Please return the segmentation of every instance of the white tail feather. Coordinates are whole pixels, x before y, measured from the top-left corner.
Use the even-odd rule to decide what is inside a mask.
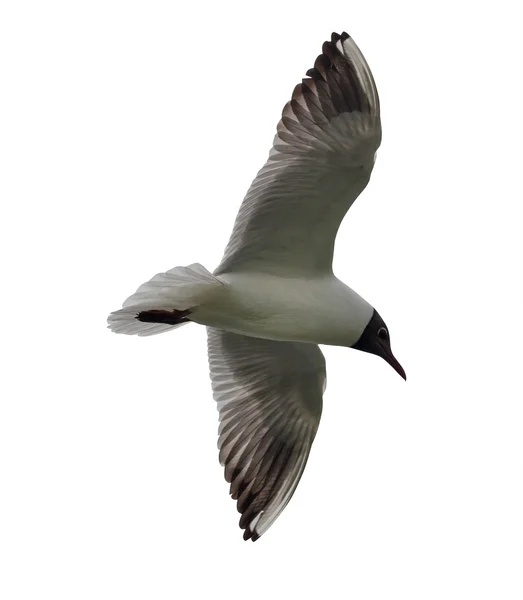
[[[125,300],[123,308],[110,314],[108,318],[108,326],[113,332],[131,335],[146,336],[154,335],[180,327],[187,322],[175,324],[140,322],[136,317],[139,312],[149,310],[183,311],[202,304],[223,287],[223,283],[200,264],[195,263],[185,267],[176,267],[164,273],[157,274],[150,280],[139,287],[135,293]]]

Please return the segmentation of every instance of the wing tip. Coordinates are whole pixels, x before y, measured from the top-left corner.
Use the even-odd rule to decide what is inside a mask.
[[[243,536],[243,540],[245,541],[249,541],[249,540],[253,542],[257,541],[261,536],[255,531],[257,530],[252,530],[248,527],[244,530]]]
[[[379,119],[379,101],[377,89],[370,69],[364,56],[352,37],[343,30],[342,33],[332,32],[330,39],[325,41],[322,46],[322,52],[317,57],[312,68],[306,70],[306,77],[296,87],[293,92],[292,99],[297,98],[305,93],[311,86],[316,86],[314,92],[315,96],[322,95],[320,110],[327,111],[329,120],[339,112],[362,112]],[[327,91],[330,87],[331,92]]]
[[[339,35],[336,31],[331,34],[331,43],[335,45],[340,40],[343,44],[346,40],[351,39],[351,37],[347,32],[343,31]]]

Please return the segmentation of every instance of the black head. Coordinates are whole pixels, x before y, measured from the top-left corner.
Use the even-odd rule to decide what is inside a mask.
[[[390,339],[388,329],[380,315],[374,310],[373,315],[359,339],[352,347],[356,349],[374,354],[381,357],[390,365],[406,380],[406,375],[404,370],[392,353],[390,345]]]

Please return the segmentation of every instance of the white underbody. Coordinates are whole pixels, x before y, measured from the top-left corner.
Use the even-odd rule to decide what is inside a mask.
[[[331,345],[349,346],[357,342],[372,315],[373,309],[367,302],[333,275],[328,275],[314,279],[289,278],[267,274],[253,273],[227,273],[218,277],[225,285],[200,305],[191,309],[190,320],[205,325],[245,335],[283,341],[295,341]]]

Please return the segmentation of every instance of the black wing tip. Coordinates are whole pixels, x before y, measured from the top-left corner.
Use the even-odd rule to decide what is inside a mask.
[[[330,41],[325,41],[322,46],[322,52],[316,59],[313,67],[307,70],[305,76],[316,81],[320,80],[324,81],[325,79],[319,67],[322,67],[324,71],[332,66],[332,61],[330,57],[337,55],[343,56],[336,44],[339,41],[344,42],[352,37],[344,31],[340,34],[332,32]],[[306,80],[302,80],[302,84],[296,86],[292,97],[294,98],[302,92],[302,86]]]
[[[325,80],[323,73],[334,66],[334,64],[338,57],[346,58],[343,53],[337,46],[338,41],[344,42],[351,37],[345,31],[340,34],[333,32],[330,41],[326,40],[322,46],[322,53],[318,55],[314,63],[314,67],[310,69],[306,72],[306,76],[314,80]]]
[[[337,42],[341,40],[342,43],[351,38],[351,37],[347,32],[343,31],[342,31],[341,35],[336,32],[332,32],[331,37],[331,43],[335,44]]]
[[[243,540],[246,541],[250,540],[253,542],[257,541],[260,537],[260,536],[254,529],[254,531],[247,527],[243,534]]]
[[[363,68],[365,72],[369,71],[368,76],[362,77],[361,70],[356,65],[361,61],[365,61],[355,43],[345,44],[352,37],[344,30],[341,34],[333,32],[330,39],[324,42],[322,46],[322,52],[317,57],[312,68],[306,71],[306,76],[293,92],[293,99],[301,96],[306,96],[311,90],[313,96],[319,97],[319,105],[315,107],[329,120],[343,112],[359,112],[379,115],[379,107],[376,90],[368,67]],[[311,111],[315,109],[310,105],[315,103],[313,98],[309,101],[305,97],[305,102]]]

